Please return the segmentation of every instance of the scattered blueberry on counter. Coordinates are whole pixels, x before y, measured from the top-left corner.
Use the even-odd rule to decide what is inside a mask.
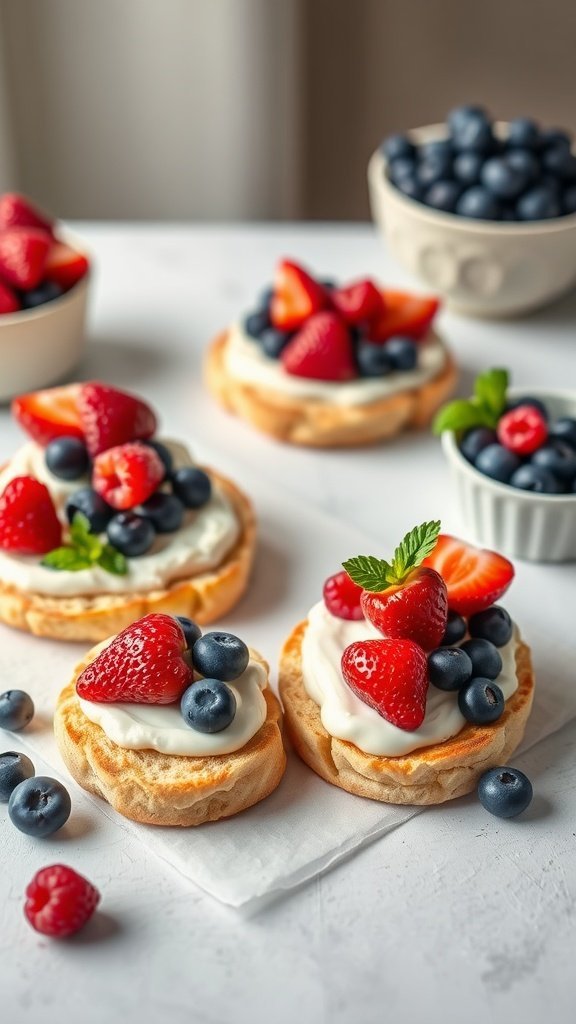
[[[533,796],[533,787],[527,776],[519,770],[511,767],[504,766],[490,769],[481,776],[477,790],[479,799],[483,807],[492,814],[501,818],[514,818],[528,808]]]
[[[0,802],[7,803],[14,789],[22,782],[34,776],[35,770],[33,763],[27,756],[19,752],[12,751],[8,751],[0,754]]]
[[[30,722],[34,715],[34,704],[30,696],[24,691],[13,689],[0,694],[0,727],[10,731],[17,732],[23,730]]]
[[[13,824],[21,831],[28,835],[39,838],[47,837],[61,828],[69,818],[71,811],[71,800],[68,792],[62,784],[56,780],[45,776],[35,776],[20,782],[11,793],[8,805],[8,813]]]

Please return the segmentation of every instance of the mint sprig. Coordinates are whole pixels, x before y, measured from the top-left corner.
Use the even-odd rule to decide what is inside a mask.
[[[113,575],[126,575],[128,568],[126,557],[109,543],[103,543],[99,537],[90,532],[90,525],[86,516],[80,512],[75,512],[70,530],[70,543],[54,549],[45,555],[41,563],[45,567],[61,571],[79,571],[97,565]]]
[[[479,375],[475,380],[473,396],[469,399],[457,399],[444,406],[437,415],[433,424],[433,431],[438,434],[446,431],[459,432],[477,427],[486,427],[495,429],[506,407],[509,374],[507,370],[500,368],[493,368]]]
[[[345,561],[343,567],[353,581],[365,590],[372,592],[380,592],[402,583],[413,569],[417,568],[432,551],[436,545],[441,525],[440,521],[431,521],[416,527],[406,535],[396,549],[391,563],[373,556],[360,555]]]

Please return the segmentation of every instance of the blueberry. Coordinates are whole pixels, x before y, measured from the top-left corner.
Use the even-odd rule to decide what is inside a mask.
[[[260,342],[263,350],[267,356],[277,360],[292,337],[292,333],[279,330],[273,327],[269,327],[262,332],[260,338]]]
[[[513,206],[505,206],[507,205],[501,207],[500,221],[505,222],[516,222],[518,218],[517,217],[516,212]]]
[[[35,288],[21,293],[21,297],[22,307],[26,309],[34,308],[55,300],[63,294],[63,288],[54,282],[46,281]]]
[[[329,291],[337,290],[339,286],[338,283],[335,279],[325,279],[320,282],[323,288]]]
[[[447,116],[447,123],[452,131],[457,130],[471,118],[478,118],[487,119],[486,111],[478,105],[466,104],[452,109]]]
[[[469,462],[474,463],[480,452],[489,445],[497,443],[497,435],[496,431],[486,427],[470,428],[463,436],[460,442],[460,450],[464,456]]]
[[[79,438],[72,436],[62,436],[50,441],[45,450],[45,459],[47,467],[52,474],[60,479],[71,481],[80,478],[87,473],[89,466],[89,456],[84,442]]]
[[[453,164],[453,171],[455,178],[465,186],[475,185],[479,183],[481,170],[483,165],[483,155],[472,152],[464,152],[457,155]]]
[[[275,288],[271,283],[261,292],[259,300],[259,309],[267,311],[269,308],[275,293]]]
[[[480,725],[492,723],[502,716],[505,706],[505,700],[501,688],[489,678],[475,677],[458,692],[458,702],[459,708],[465,719],[469,722]]]
[[[17,732],[23,730],[30,722],[34,715],[34,704],[30,696],[22,690],[14,689],[0,694],[0,727],[10,731]]]
[[[249,650],[245,643],[233,634],[222,632],[209,632],[200,637],[194,645],[192,653],[194,667],[202,676],[221,679],[225,682],[229,682],[239,677],[247,668],[249,661]]]
[[[127,557],[137,557],[143,555],[151,548],[157,533],[150,519],[136,514],[130,510],[113,515],[107,527],[107,534],[109,542],[119,551]]]
[[[254,339],[259,340],[262,334],[270,325],[270,320],[268,306],[255,311],[246,317],[244,323],[244,327],[247,334]]]
[[[513,626],[510,616],[505,609],[496,604],[471,616],[468,624],[470,637],[487,640],[497,647],[501,647],[508,643],[512,636]]]
[[[562,441],[554,440],[537,450],[531,457],[532,464],[547,470],[560,480],[569,483],[576,477],[576,453],[571,446]]]
[[[547,470],[535,465],[523,465],[513,473],[509,481],[510,485],[516,488],[536,493],[553,494],[561,493],[563,489],[561,485],[554,475]]]
[[[570,446],[576,451],[576,419],[569,417],[561,417],[552,424],[549,431],[549,435],[552,439],[560,441]]]
[[[188,726],[202,733],[217,733],[228,727],[233,720],[236,712],[236,699],[234,693],[226,683],[218,679],[205,678],[194,683],[186,689],[181,699],[181,713]]]
[[[467,630],[467,625],[465,619],[455,612],[449,610],[446,628],[444,635],[441,642],[442,646],[446,646],[458,644],[465,637]]]
[[[431,683],[440,689],[447,691],[454,691],[459,689],[470,681],[472,677],[472,662],[466,652],[457,647],[441,647],[428,654],[428,676]]]
[[[65,510],[68,521],[72,523],[74,517],[77,512],[81,512],[87,519],[92,533],[99,534],[105,531],[114,511],[95,490],[89,487],[85,487],[75,492],[66,501]]]
[[[385,342],[384,347],[385,352],[390,360],[394,370],[401,371],[411,371],[416,367],[418,359],[418,348],[413,339],[402,337],[392,337]]]
[[[439,211],[453,213],[461,192],[461,185],[455,181],[447,180],[438,180],[427,189],[424,196],[424,202],[430,207]]]
[[[481,182],[490,193],[498,199],[508,200],[517,198],[526,186],[528,182],[527,175],[510,164],[506,157],[493,157],[484,163],[481,174]]]
[[[540,148],[544,150],[553,147],[563,147],[569,149],[571,148],[571,137],[566,131],[554,128],[544,129],[540,132]]]
[[[533,153],[526,149],[513,149],[506,154],[506,160],[509,166],[520,172],[524,175],[525,181],[529,183],[537,180],[540,174],[540,166],[537,158]]]
[[[501,818],[514,818],[528,808],[533,796],[533,787],[527,776],[520,770],[507,766],[493,768],[485,772],[480,778],[477,790],[479,799],[483,807],[490,813]]]
[[[529,190],[519,199],[516,208],[518,219],[525,221],[550,219],[560,216],[559,200],[550,187],[541,184]]]
[[[447,138],[428,141],[422,144],[419,149],[420,156],[422,160],[438,160],[444,162],[448,167],[453,155],[453,148],[451,140]]]
[[[392,361],[383,344],[378,344],[360,341],[357,347],[356,356],[359,371],[362,377],[380,377],[389,374],[394,369]]]
[[[209,502],[212,492],[212,485],[209,475],[197,467],[185,467],[175,471],[172,477],[172,484],[174,492],[187,508],[199,509]]]
[[[562,197],[562,209],[564,214],[568,215],[576,213],[576,185],[572,185],[564,190]]]
[[[523,405],[528,405],[538,410],[547,422],[549,419],[549,412],[547,407],[543,401],[535,397],[528,395],[524,395],[507,401],[506,410],[509,411]]]
[[[405,177],[414,178],[415,174],[415,165],[412,159],[403,157],[399,157],[390,163],[388,169],[388,175],[390,179],[394,184],[399,184]]]
[[[40,838],[48,836],[60,829],[68,819],[71,811],[71,800],[68,792],[60,782],[49,777],[37,776],[21,782],[13,791],[9,799],[8,812],[12,823],[22,832],[28,835]]]
[[[396,184],[396,187],[405,195],[417,201],[422,201],[423,191],[422,187],[415,177],[412,177],[407,175],[399,180]]]
[[[452,159],[450,153],[443,156],[437,155],[438,156],[423,158],[420,162],[416,173],[417,179],[424,188],[428,187],[442,179],[450,179],[452,175]]]
[[[507,146],[521,148],[534,149],[538,147],[540,140],[540,134],[539,129],[535,121],[527,117],[518,117],[509,122],[507,140]]]
[[[172,472],[173,466],[173,457],[169,448],[161,442],[154,440],[148,440],[143,442],[155,450],[159,456],[165,468],[165,474],[168,475]]]
[[[0,754],[0,802],[7,803],[15,787],[25,780],[34,776],[35,772],[34,765],[28,757],[20,752],[9,751]]]
[[[459,215],[476,219],[493,220],[498,219],[500,215],[500,207],[497,201],[494,197],[487,189],[480,185],[470,187],[463,192],[457,203],[455,212]]]
[[[494,143],[494,139],[490,122],[483,111],[478,110],[469,113],[466,117],[452,124],[452,138],[455,149],[459,151],[472,151],[484,153],[490,152]]]
[[[474,465],[483,474],[502,483],[508,483],[512,475],[521,465],[521,459],[498,443],[489,445],[481,450],[476,459]]]
[[[387,137],[380,146],[380,150],[388,161],[393,161],[399,158],[414,158],[415,147],[406,136],[399,134],[394,134]]]
[[[558,146],[547,149],[542,156],[542,166],[544,170],[564,181],[572,182],[576,180],[576,157],[570,150],[563,146]]]
[[[497,648],[490,641],[476,638],[465,641],[461,649],[465,651],[472,662],[473,670],[473,675],[491,679],[496,679],[502,670],[502,658]]]
[[[200,626],[188,617],[180,616],[174,616],[179,623],[184,633],[187,649],[191,650],[195,642],[201,637],[202,633]]]
[[[152,523],[157,533],[172,533],[181,527],[185,512],[185,508],[181,500],[173,494],[161,492],[156,492],[145,502],[134,509],[134,513],[147,519]]]

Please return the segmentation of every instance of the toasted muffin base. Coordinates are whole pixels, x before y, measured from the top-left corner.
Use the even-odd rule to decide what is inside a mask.
[[[0,580],[0,621],[39,636],[68,641],[99,642],[119,632],[135,620],[151,612],[185,615],[204,625],[222,617],[238,602],[246,589],[254,557],[256,541],[256,517],[251,503],[247,497],[234,483],[210,469],[210,475],[232,504],[241,528],[238,540],[217,568],[172,583],[164,589],[144,592],[108,593],[87,596],[57,597],[23,591]]]
[[[242,748],[234,753],[218,756],[185,757],[168,755],[151,750],[128,750],[111,742],[101,727],[90,721],[82,712],[75,688],[77,677],[97,652],[91,650],[76,668],[74,678],[60,694],[54,717],[55,736],[62,757],[71,775],[85,790],[104,799],[125,817],[141,823],[165,826],[194,826],[234,815],[264,799],[277,787],[285,771],[286,760],[281,731],[282,716],[279,702],[268,686],[263,691],[267,706],[266,721],[252,739]],[[251,658],[261,663],[268,673],[268,665],[257,652],[251,650]]]
[[[214,396],[227,410],[252,423],[255,427],[281,441],[299,445],[317,447],[342,447],[366,445],[391,437],[406,429],[427,427],[438,409],[452,393],[457,383],[457,368],[452,356],[446,349],[446,363],[438,375],[421,385],[367,404],[346,406],[338,406],[321,400],[298,398],[241,381],[228,373],[225,354],[229,331],[225,331],[210,343],[204,365],[205,382]]]
[[[351,793],[388,803],[421,805],[438,804],[474,791],[481,775],[489,768],[505,764],[521,742],[532,705],[534,686],[530,649],[520,640],[516,653],[517,690],[506,703],[505,711],[497,722],[486,726],[467,725],[452,739],[397,757],[367,755],[353,744],[331,736],[322,725],[319,707],[305,691],[302,674],[301,648],[306,622],[297,625],[284,645],[280,665],[280,693],[283,703],[286,729],[298,754],[319,775],[327,781]]]

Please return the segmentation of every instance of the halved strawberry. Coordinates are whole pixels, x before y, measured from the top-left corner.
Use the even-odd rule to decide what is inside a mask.
[[[423,650],[413,641],[405,639],[388,640],[384,639],[355,642],[346,648],[341,661],[342,673],[348,685],[360,699],[374,709],[384,718],[399,728],[410,731],[418,729],[424,720],[428,685],[427,660]]]
[[[83,438],[83,432],[78,404],[79,395],[82,385],[76,383],[66,386],[42,390],[18,396],[12,402],[12,413],[22,428],[40,445],[45,446],[56,437],[67,435]]]
[[[45,275],[47,279],[56,283],[65,291],[69,290],[88,272],[89,262],[86,256],[63,242],[55,241],[48,253],[45,270]]]
[[[325,311],[311,316],[300,330],[288,343],[281,353],[281,360],[284,370],[289,374],[302,377],[330,381],[345,381],[357,377],[352,341],[349,330],[336,313]]]
[[[440,646],[446,628],[448,611],[447,589],[444,581],[438,572],[426,567],[417,567],[398,586],[390,586],[381,592],[364,591],[360,602],[365,615],[386,639],[409,638],[427,651]]]
[[[45,276],[46,261],[51,244],[51,239],[45,231],[38,228],[28,227],[15,227],[0,233],[0,278],[14,287],[25,290],[34,289]]]
[[[102,452],[94,458],[92,484],[95,491],[112,507],[119,510],[126,510],[144,502],[152,495],[165,476],[165,466],[157,453],[151,446],[138,442],[133,442],[114,447]]]
[[[0,196],[0,231],[15,227],[33,227],[41,229],[52,235],[53,221],[21,194],[8,192]]]
[[[381,292],[371,280],[365,279],[335,290],[330,294],[331,302],[336,310],[348,324],[354,325],[371,321],[382,316],[385,308],[384,298]]]
[[[117,636],[81,673],[76,684],[77,693],[83,699],[95,702],[128,702],[150,704],[167,704],[177,701],[193,679],[192,668],[185,659],[186,643],[183,631],[175,617],[162,613],[151,613],[136,621]]]
[[[426,334],[439,308],[440,303],[437,298],[422,296],[395,290],[385,289],[383,294],[384,304],[384,310],[381,315],[372,321],[369,341],[382,342],[393,336],[403,336],[418,340]]]
[[[444,579],[447,587],[449,608],[461,615],[468,616],[488,608],[502,597],[510,585],[514,577],[515,571],[511,562],[503,556],[490,550],[478,548],[449,535],[441,534],[434,550],[425,560],[424,564],[436,570]]]
[[[326,292],[323,286],[316,281],[301,267],[292,261],[284,260],[278,265],[274,280],[274,289],[270,307],[270,315],[273,326],[285,331],[296,330],[311,316],[324,308],[327,300]]]
[[[78,405],[81,423],[89,453],[94,456],[110,448],[132,441],[148,439],[156,432],[157,420],[154,412],[149,405],[136,396],[97,381],[91,381],[82,385],[78,397]]]
[[[0,282],[0,314],[7,314],[15,312],[21,309],[21,304],[16,294],[8,285],[1,281]]]
[[[43,555],[62,544],[62,528],[57,516],[50,494],[46,486],[35,478],[28,476],[14,477],[7,485],[0,497],[0,548],[15,554],[26,555]]]

